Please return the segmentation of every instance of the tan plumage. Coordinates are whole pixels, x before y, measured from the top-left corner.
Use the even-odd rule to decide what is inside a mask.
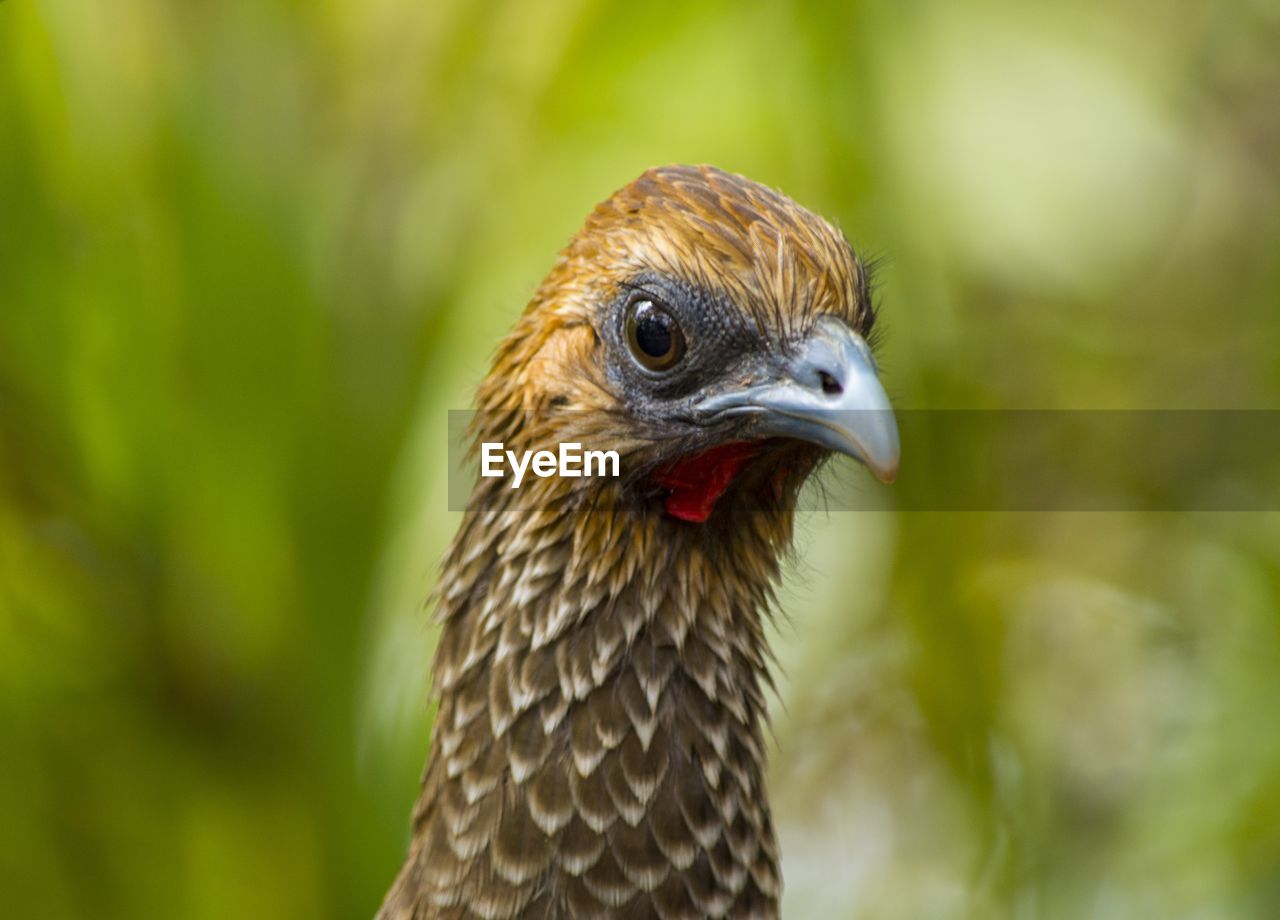
[[[654,471],[717,440],[699,429],[675,435],[619,375],[602,316],[633,278],[675,278],[727,306],[723,324],[748,331],[760,349],[784,349],[824,314],[865,335],[872,323],[865,273],[839,231],[774,191],[706,166],[653,169],[600,205],[561,256],[499,352],[478,394],[474,437],[520,451],[568,440],[621,452],[623,479],[531,479],[515,491],[503,480],[481,479],[444,564],[434,601],[442,630],[433,677],[439,705],[407,859],[378,918],[777,917],[780,892],[779,855],[764,789],[767,658],[762,624],[792,531],[791,498],[826,450],[800,442],[776,442],[745,465],[706,522],[690,523],[667,514]]]

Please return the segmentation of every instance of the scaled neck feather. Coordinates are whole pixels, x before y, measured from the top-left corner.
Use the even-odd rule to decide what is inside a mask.
[[[626,913],[667,918],[776,916],[780,889],[777,850],[764,789],[767,653],[762,623],[791,529],[790,513],[719,513],[700,526],[630,501],[616,481],[587,491],[550,478],[503,495],[484,483],[448,554],[436,598],[441,629],[434,679],[439,704],[410,856],[380,916],[551,917]]]

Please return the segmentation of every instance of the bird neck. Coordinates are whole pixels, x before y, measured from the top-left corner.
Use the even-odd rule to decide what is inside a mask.
[[[789,514],[718,515],[702,526],[676,520],[659,508],[636,509],[608,485],[587,500],[577,493],[469,513],[449,551],[436,597],[442,629],[434,669],[439,706],[410,859],[397,886],[443,906],[502,896],[487,916],[508,916],[502,905],[541,906],[575,916],[628,904],[666,916],[774,916],[780,887],[776,846],[764,788],[767,652],[762,621],[792,525]]]

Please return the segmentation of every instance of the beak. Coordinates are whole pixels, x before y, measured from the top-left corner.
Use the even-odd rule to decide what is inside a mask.
[[[879,380],[873,358],[864,339],[834,317],[822,317],[795,356],[787,361],[777,378],[739,390],[715,394],[698,402],[699,414],[715,417],[744,416],[751,420],[753,433],[761,437],[787,437],[810,442],[853,457],[865,465],[882,483],[895,480],[899,465],[899,435],[891,404]]]

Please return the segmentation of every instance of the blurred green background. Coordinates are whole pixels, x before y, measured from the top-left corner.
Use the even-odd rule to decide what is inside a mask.
[[[776,186],[839,223],[863,253],[883,256],[884,370],[894,400],[904,408],[1280,408],[1280,4],[1274,1],[1013,3],[547,2],[9,0],[0,4],[0,916],[53,918],[357,918],[370,916],[399,865],[430,723],[424,689],[432,636],[422,602],[458,517],[445,511],[446,410],[466,407],[492,348],[592,205],[651,164],[708,161]],[[808,514],[775,639],[784,669],[771,774],[792,918],[1280,918],[1280,514]]]

